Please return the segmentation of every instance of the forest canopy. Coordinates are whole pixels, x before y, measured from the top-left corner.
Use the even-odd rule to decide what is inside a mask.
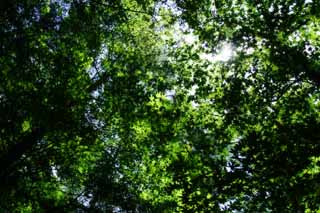
[[[14,0],[0,2],[0,212],[320,212],[320,203],[320,2],[316,0],[158,0]]]

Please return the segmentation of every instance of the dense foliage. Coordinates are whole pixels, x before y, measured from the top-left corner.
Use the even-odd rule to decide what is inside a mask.
[[[315,0],[274,0],[264,1],[242,0],[178,0],[174,1],[128,0],[17,0],[0,2],[0,212],[299,212],[320,212],[320,48],[320,2]],[[232,57],[221,61],[216,57],[226,45],[232,49]]]

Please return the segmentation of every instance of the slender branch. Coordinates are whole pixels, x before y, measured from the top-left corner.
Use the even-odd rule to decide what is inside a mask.
[[[280,94],[272,100],[272,102],[276,102],[280,100],[283,96],[294,84],[299,82],[300,79],[295,79],[297,80],[292,81],[288,84],[285,86],[284,87],[281,91],[279,91]]]

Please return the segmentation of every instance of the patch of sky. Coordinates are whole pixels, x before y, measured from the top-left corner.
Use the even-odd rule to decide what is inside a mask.
[[[165,93],[166,98],[171,101],[174,101],[174,97],[176,93],[177,92],[173,89],[171,90],[166,90]]]
[[[90,205],[90,201],[92,200],[92,196],[94,195],[90,194],[86,196],[82,195],[78,196],[77,199],[78,202],[86,207],[89,207]]]
[[[59,6],[61,9],[62,15],[61,13],[62,18],[64,18],[68,16],[69,15],[69,11],[71,6],[71,3],[67,1],[61,0],[51,0],[50,3],[51,4],[55,4],[59,5]]]

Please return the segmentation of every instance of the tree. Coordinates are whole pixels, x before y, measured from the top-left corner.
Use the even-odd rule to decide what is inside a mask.
[[[260,3],[255,1],[191,0],[163,1],[66,1],[14,1],[2,3],[0,21],[1,44],[0,121],[0,191],[0,210],[10,212],[67,212],[71,211],[94,212],[218,212],[222,211],[259,212],[279,211],[284,212],[313,212],[319,210],[319,128],[319,23],[320,5],[315,1],[268,1]],[[230,45],[235,53],[230,60],[224,62],[204,60],[202,55],[217,54],[224,44]],[[193,37],[193,43],[183,42],[186,35]]]
[[[201,39],[212,49],[221,42],[230,42],[236,50],[236,55],[231,62],[224,65],[220,70],[223,80],[221,89],[219,83],[213,82],[212,88],[216,90],[222,90],[222,96],[214,99],[214,107],[224,111],[224,126],[235,129],[237,137],[236,143],[231,143],[230,158],[228,162],[228,171],[225,177],[224,189],[219,194],[227,195],[225,209],[230,210],[235,209],[241,211],[271,211],[292,212],[315,211],[319,208],[317,198],[316,170],[311,171],[319,153],[318,141],[320,135],[315,131],[319,126],[319,120],[317,110],[318,82],[319,40],[316,36],[319,32],[319,6],[317,2],[293,1],[269,1],[265,2],[243,1],[214,1],[214,16],[209,12],[210,8],[207,1],[202,1],[207,9],[198,15],[201,19],[190,15],[186,20],[196,31]],[[185,1],[190,4],[181,4],[182,8],[191,12],[189,7],[193,1]]]
[[[75,200],[75,195],[80,189],[73,191],[73,186],[77,186],[82,181],[81,172],[82,160],[86,161],[85,167],[89,167],[90,158],[94,157],[94,153],[84,154],[96,149],[98,132],[89,112],[95,108],[91,105],[93,92],[96,79],[90,78],[88,69],[100,54],[102,42],[111,35],[109,28],[122,21],[122,5],[118,2],[110,3],[110,8],[94,2],[70,1],[63,2],[13,1],[4,4],[1,11],[1,111],[1,175],[1,208],[8,210],[26,211],[30,208],[34,211],[55,211],[59,208],[75,208],[70,204]],[[119,9],[114,12],[113,5]],[[23,207],[27,210],[18,210]]]

